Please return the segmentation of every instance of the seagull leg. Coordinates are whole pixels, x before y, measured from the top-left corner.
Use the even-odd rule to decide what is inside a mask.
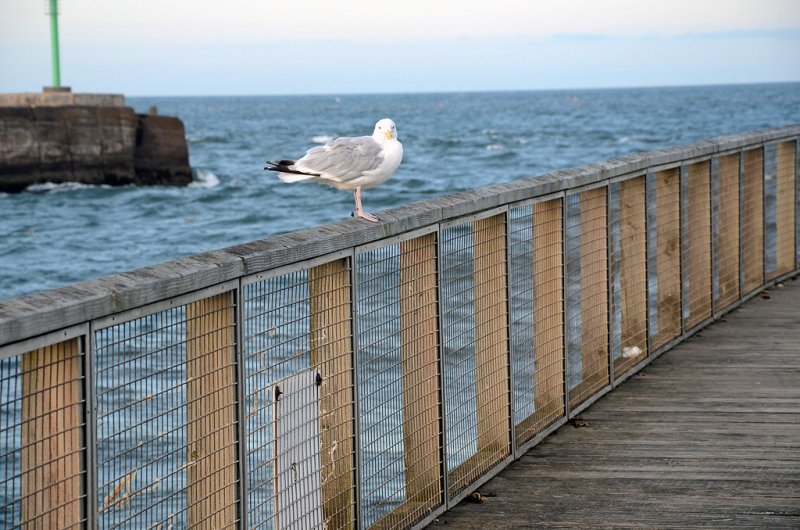
[[[371,222],[379,222],[377,217],[369,213],[364,212],[362,207],[360,195],[361,188],[359,186],[354,192],[354,196],[357,209],[356,213],[358,218],[359,217]]]

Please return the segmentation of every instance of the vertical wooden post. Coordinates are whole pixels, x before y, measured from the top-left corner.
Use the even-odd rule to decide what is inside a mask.
[[[619,188],[620,206],[620,281],[621,345],[623,355],[615,364],[615,374],[620,375],[628,368],[643,358],[647,352],[647,294],[645,208],[645,185],[643,176],[622,181]],[[635,348],[641,352],[637,355],[627,354]]]
[[[655,180],[656,192],[656,232],[657,246],[655,250],[658,292],[655,302],[657,310],[657,330],[651,338],[651,349],[656,350],[681,334],[681,315],[680,225],[679,168],[673,168],[656,173]]]
[[[561,198],[534,204],[533,225],[534,240],[533,246],[534,261],[533,268],[535,278],[534,321],[535,418],[536,430],[540,430],[564,413],[564,390],[563,367],[564,358],[563,311],[563,214]]]
[[[479,454],[484,454],[484,461],[495,461],[508,453],[510,442],[509,393],[508,388],[508,350],[506,268],[506,235],[505,216],[501,214],[473,222],[473,235],[474,251],[473,264],[476,347],[476,393],[478,438],[477,445]]]
[[[311,365],[323,376],[320,391],[321,450],[323,509],[327,530],[352,528],[355,524],[355,493],[353,361],[351,326],[351,297],[349,268],[347,259],[341,259],[311,268],[308,272],[310,312],[311,346]]]
[[[233,528],[237,520],[236,425],[236,392],[234,384],[235,315],[232,291],[186,304],[187,456],[188,521],[190,526],[205,528]]]
[[[608,383],[608,317],[607,212],[605,187],[585,191],[580,194],[580,223],[581,227],[580,264],[581,276],[580,280],[581,320],[582,326],[581,349],[583,372],[583,381],[571,391],[570,401],[572,406],[577,405]]]
[[[687,166],[688,192],[688,203],[687,242],[688,266],[684,266],[683,274],[688,275],[689,285],[688,300],[683,301],[688,307],[688,316],[684,324],[686,329],[691,329],[711,317],[712,272],[711,247],[710,161],[704,161]]]
[[[425,512],[438,505],[441,498],[439,438],[440,434],[439,401],[440,396],[437,351],[438,338],[437,323],[436,240],[433,233],[400,243],[401,335],[402,349],[405,477],[406,481],[406,498],[414,512]]]
[[[68,528],[79,525],[83,518],[81,513],[82,481],[81,475],[83,471],[81,462],[82,440],[81,431],[83,423],[82,417],[80,339],[76,338],[32,351],[22,355],[22,413],[21,436],[22,519],[24,528]]]
[[[719,157],[718,179],[719,183],[719,204],[718,243],[717,247],[719,268],[719,297],[717,309],[724,309],[739,299],[740,257],[739,237],[740,209],[739,180],[739,154],[733,154]]]
[[[742,244],[744,277],[742,289],[742,294],[747,294],[763,284],[764,280],[764,227],[763,148],[756,148],[744,152],[744,186],[742,192],[743,209],[742,230]]]
[[[795,195],[796,177],[795,142],[784,142],[777,145],[777,232],[776,236],[777,256],[777,265],[775,273],[776,277],[790,272],[795,269],[796,219],[796,208]]]

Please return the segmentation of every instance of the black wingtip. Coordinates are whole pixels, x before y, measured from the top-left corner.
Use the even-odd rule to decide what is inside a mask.
[[[293,160],[280,160],[278,161],[266,161],[267,166],[264,167],[264,170],[276,171],[281,172],[293,172],[289,167],[296,162]]]
[[[313,173],[300,171],[290,168],[296,162],[292,160],[281,160],[276,162],[272,161],[267,161],[267,165],[264,170],[295,174],[302,175],[306,175],[318,177],[321,174],[317,173]]]

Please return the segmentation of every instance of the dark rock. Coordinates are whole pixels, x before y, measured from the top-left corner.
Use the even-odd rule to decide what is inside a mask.
[[[116,185],[132,184],[143,185],[186,185],[192,180],[184,127],[179,118],[153,115],[137,115],[130,107],[118,106],[18,106],[0,107],[0,192],[18,192],[33,184],[47,182],[75,182]]]
[[[192,178],[188,163],[188,148],[185,139],[184,125],[177,117],[149,115],[138,115],[139,123],[136,134],[136,141],[134,153],[134,168],[138,179],[141,183],[155,185],[159,184],[178,185],[185,185],[191,182]]]

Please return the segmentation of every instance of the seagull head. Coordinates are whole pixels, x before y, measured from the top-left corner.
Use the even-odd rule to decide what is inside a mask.
[[[373,137],[380,142],[393,139],[397,139],[396,125],[391,119],[385,118],[377,122],[373,133]]]

